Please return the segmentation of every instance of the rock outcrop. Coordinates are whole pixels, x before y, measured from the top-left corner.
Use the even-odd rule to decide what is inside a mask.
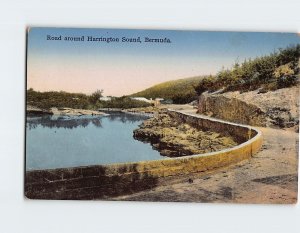
[[[40,115],[47,114],[51,115],[54,113],[49,110],[42,109],[29,105],[28,106],[27,104],[26,109],[27,114],[31,114]]]
[[[52,115],[71,116],[91,115],[110,115],[99,111],[82,109],[63,108],[55,108],[55,107],[48,109],[41,109],[27,104],[26,111],[28,114],[41,115],[47,114]]]
[[[147,120],[143,122],[139,129],[134,130],[134,138],[146,142],[150,142],[154,149],[158,150],[163,156],[174,157],[184,156],[196,154],[199,154],[216,151],[235,146],[237,143],[230,137],[226,137],[222,136],[218,133],[214,132],[206,131],[205,132],[192,127],[188,124],[180,123],[174,119],[169,115],[165,113],[160,113],[154,117]]]
[[[101,112],[93,110],[80,109],[64,108],[51,108],[51,112],[55,115],[72,116],[90,115],[108,115],[108,114]]]
[[[135,108],[127,109],[123,109],[122,112],[129,113],[145,114],[153,114],[158,112],[161,111],[161,108],[156,107],[152,106],[148,106],[150,107]]]
[[[266,93],[259,93],[259,90],[244,93],[234,92],[229,92],[221,94],[219,93],[215,94],[203,93],[199,98],[198,113],[222,119],[233,122],[257,126],[281,128],[298,128],[299,122],[299,86],[294,86],[296,87],[280,89],[275,91],[270,91]]]

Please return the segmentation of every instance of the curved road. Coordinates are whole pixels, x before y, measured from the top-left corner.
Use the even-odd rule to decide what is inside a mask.
[[[286,130],[266,128],[257,128],[262,131],[264,139],[262,149],[250,160],[226,167],[203,173],[197,173],[173,177],[159,178],[157,187],[152,190],[145,191],[126,196],[117,197],[111,199],[118,200],[159,201],[212,202],[258,203],[295,203],[297,199],[297,184],[298,176],[297,172],[298,160],[298,133]],[[197,111],[188,105],[180,105],[176,106],[172,106],[173,109],[180,110],[190,113],[194,113]]]

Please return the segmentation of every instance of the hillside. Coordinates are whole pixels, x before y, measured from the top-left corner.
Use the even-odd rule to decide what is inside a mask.
[[[199,96],[205,91],[212,92],[222,89],[223,92],[234,91],[238,91],[245,92],[252,91],[260,89],[261,94],[270,91],[274,91],[278,89],[294,86],[299,82],[300,66],[300,44],[295,45],[291,45],[284,49],[279,49],[271,54],[260,57],[257,57],[253,59],[247,59],[240,63],[236,62],[230,69],[223,69],[218,72],[217,75],[208,77],[201,80],[195,89]]]
[[[169,81],[159,84],[156,85],[146,89],[140,92],[135,93],[129,96],[135,97],[158,98],[171,99],[175,103],[179,104],[188,103],[192,101],[197,99],[197,94],[194,88],[194,87],[198,85],[200,80],[201,80],[206,76],[196,76],[198,77],[194,77],[176,80]]]

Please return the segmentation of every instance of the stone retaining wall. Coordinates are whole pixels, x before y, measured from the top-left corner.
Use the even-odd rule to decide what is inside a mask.
[[[261,132],[251,127],[231,123],[202,116],[169,110],[169,114],[177,120],[191,125],[202,130],[207,130],[219,132],[221,134],[231,136],[240,143],[238,146],[220,151],[196,155],[174,158],[169,158],[158,160],[129,163],[106,165],[101,165],[61,169],[39,170],[26,172],[25,183],[25,193],[26,197],[36,199],[105,199],[105,197],[111,197],[120,195],[129,194],[139,191],[154,188],[157,184],[157,178],[162,177],[199,172],[230,165],[249,158],[254,154],[260,150],[262,143],[262,136]]]

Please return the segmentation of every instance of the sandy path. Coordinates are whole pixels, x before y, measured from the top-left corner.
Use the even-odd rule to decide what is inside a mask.
[[[177,201],[200,202],[224,202],[247,203],[295,203],[297,199],[297,185],[298,175],[297,171],[298,159],[298,134],[294,132],[285,130],[266,128],[258,128],[263,132],[264,141],[261,151],[248,161],[244,161],[238,164],[204,173],[195,173],[187,175],[173,177],[159,178],[157,187],[153,189],[137,193],[131,195],[114,198],[114,200],[158,201]],[[190,108],[186,111],[191,112],[196,111]]]

